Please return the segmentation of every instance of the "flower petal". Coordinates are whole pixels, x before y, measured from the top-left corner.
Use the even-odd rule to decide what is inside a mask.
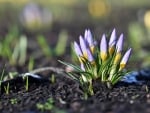
[[[89,46],[93,46],[94,45],[93,40],[93,38],[90,30],[89,29],[85,31],[85,39],[87,42]]]
[[[74,48],[75,52],[79,58],[80,56],[81,58],[82,54],[81,50],[79,46],[75,41],[74,44]]]
[[[103,61],[106,60],[107,54],[107,43],[105,34],[103,34],[100,45],[100,54],[101,58]]]
[[[125,66],[126,65],[131,53],[132,48],[131,50],[131,48],[127,50],[127,51],[124,55],[120,63],[120,70],[122,70]]]
[[[92,55],[91,51],[88,49],[87,49],[88,61],[93,62],[94,61],[94,57]]]
[[[117,30],[113,29],[109,42],[109,48],[113,47],[116,43],[116,31]]]
[[[116,47],[117,53],[121,52],[122,51],[123,43],[123,34],[121,34],[117,42]]]
[[[80,41],[80,45],[83,55],[83,57],[87,58],[87,48],[86,43],[82,36],[79,37]]]
[[[95,49],[94,45],[95,47],[95,43],[93,39],[91,31],[88,29],[89,30],[85,30],[85,33],[84,37],[88,47],[89,47],[92,53],[94,52],[94,47]]]

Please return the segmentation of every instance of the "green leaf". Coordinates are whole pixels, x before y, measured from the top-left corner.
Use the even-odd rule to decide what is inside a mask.
[[[60,32],[59,36],[56,47],[55,46],[55,51],[54,51],[57,56],[61,55],[65,53],[66,45],[67,45],[68,33],[64,30]]]
[[[64,62],[60,60],[58,60],[59,62],[67,66],[71,66],[72,67],[78,72],[82,72],[83,70],[78,66],[76,66],[72,64]]]
[[[40,46],[45,56],[50,57],[52,56],[52,50],[49,46],[47,42],[45,37],[41,35],[40,34],[37,38],[38,43]]]

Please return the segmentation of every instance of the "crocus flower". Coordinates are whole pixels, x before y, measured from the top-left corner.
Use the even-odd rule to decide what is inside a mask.
[[[82,58],[82,54],[81,50],[79,46],[75,41],[74,44],[74,48],[75,52],[79,59],[80,63],[82,63],[82,59],[80,58]]]
[[[75,52],[77,55],[79,59],[80,63],[83,63],[84,60],[87,59],[88,61],[93,62],[94,61],[93,55],[92,55],[91,51],[89,50],[89,48],[87,48],[84,39],[82,38],[82,36],[80,36],[80,46],[76,42],[74,42],[74,50],[75,50]],[[80,49],[80,47],[82,48]],[[82,51],[81,50],[82,50]],[[83,67],[83,66],[82,67]]]
[[[84,31],[86,32],[85,33],[84,36],[85,40],[87,43],[87,44],[89,47],[92,53],[94,52],[94,44],[95,46],[94,42],[91,31],[88,29]]]
[[[83,57],[87,59],[88,58],[87,51],[87,46],[85,41],[81,35],[79,38],[80,42],[80,46],[83,54]]]
[[[120,69],[118,70],[121,70],[125,67],[130,56],[132,48],[131,50],[131,48],[127,50],[127,51],[124,55],[120,63]]]
[[[117,64],[121,57],[121,53],[123,45],[123,34],[121,34],[117,42],[116,47],[116,55],[114,60],[114,64]]]
[[[103,34],[100,45],[100,56],[103,62],[104,61],[105,61],[107,57],[107,43],[105,34]]]
[[[88,49],[87,49],[88,61],[89,61],[94,64],[94,58],[90,50]]]
[[[74,43],[74,48],[76,54],[78,54],[76,55],[80,57],[81,55],[82,57],[82,53],[81,50],[79,46],[75,41]]]
[[[122,51],[123,43],[123,34],[121,34],[117,42],[116,47],[117,53],[121,52]]]
[[[115,28],[112,32],[109,42],[109,54],[112,55],[114,51],[115,47],[114,47],[116,43],[116,32]]]

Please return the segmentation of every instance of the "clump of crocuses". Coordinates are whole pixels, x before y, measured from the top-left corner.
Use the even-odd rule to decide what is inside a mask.
[[[116,35],[116,30],[114,29],[111,34],[110,37],[109,41],[105,34],[103,34],[100,42],[95,41],[95,40],[92,35],[90,30],[88,29],[86,29],[84,35],[85,36],[79,36],[79,43],[75,42],[74,43],[74,50],[77,56],[80,63],[80,66],[78,66],[62,62],[63,64],[68,65],[74,68],[74,70],[76,71],[67,73],[74,79],[78,81],[81,85],[86,94],[94,95],[93,88],[93,81],[99,79],[100,82],[106,83],[109,89],[111,87],[119,81],[125,74],[124,69],[130,56],[131,50],[131,48],[130,48],[124,53],[122,52],[123,47],[124,37],[122,33],[119,37],[118,39]]]

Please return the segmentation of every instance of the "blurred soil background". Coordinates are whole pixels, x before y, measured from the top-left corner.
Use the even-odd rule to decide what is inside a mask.
[[[0,0],[0,41],[1,39],[0,47],[0,51],[1,68],[5,63],[10,71],[18,71],[20,72],[29,70],[29,64],[30,66],[30,71],[34,68],[46,66],[61,66],[57,61],[59,59],[69,61],[73,61],[72,52],[70,48],[72,42],[78,39],[79,35],[83,35],[85,29],[89,28],[92,32],[93,36],[99,41],[103,33],[105,33],[109,36],[114,27],[116,28],[118,37],[123,32],[125,39],[125,48],[129,48],[128,45],[133,48],[133,51],[128,68],[135,70],[145,67],[148,67],[150,64],[150,15],[150,0],[135,1],[137,0],[81,0],[83,1],[78,0]],[[24,54],[24,57],[18,61],[21,55],[16,55],[17,47],[15,47],[21,38],[22,36],[27,42],[27,49],[24,49],[25,53],[17,53],[20,54]],[[66,46],[62,47],[62,40]],[[60,48],[65,48],[64,50],[60,50]],[[57,44],[60,40],[61,44]],[[25,67],[23,69],[19,67]],[[46,47],[43,45],[47,44]],[[3,44],[6,42],[8,44]]]

